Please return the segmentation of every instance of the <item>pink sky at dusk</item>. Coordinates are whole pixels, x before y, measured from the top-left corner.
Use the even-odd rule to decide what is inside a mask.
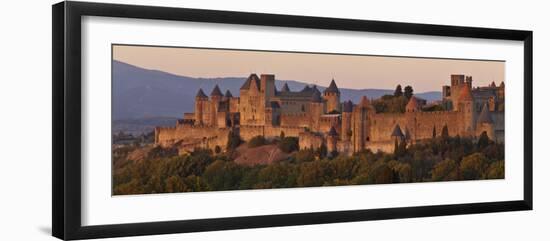
[[[414,92],[441,91],[441,86],[450,84],[450,74],[463,74],[473,76],[473,86],[487,86],[493,81],[498,85],[504,78],[505,62],[499,61],[463,60],[374,56],[277,52],[207,49],[114,45],[113,50],[113,59],[143,68],[158,70],[184,76],[209,78],[214,77],[246,77],[251,73],[266,73],[275,74],[276,79],[283,80],[294,80],[327,87],[333,77],[336,81],[339,87],[357,89],[394,89],[397,84],[413,86]]]

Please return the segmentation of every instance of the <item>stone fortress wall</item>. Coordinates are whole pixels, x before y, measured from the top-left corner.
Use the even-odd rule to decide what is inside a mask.
[[[314,86],[307,86],[300,91],[291,91],[286,84],[280,91],[274,85],[275,75],[257,75],[251,74],[240,89],[240,97],[235,97],[228,91],[223,94],[217,85],[208,97],[201,89],[197,94],[194,113],[185,113],[183,120],[178,121],[175,127],[155,128],[155,143],[164,146],[176,145],[183,152],[190,151],[196,148],[225,148],[229,132],[233,129],[245,142],[258,135],[268,138],[279,137],[283,132],[285,136],[299,137],[300,148],[317,148],[322,145],[327,145],[329,151],[336,151],[349,154],[366,149],[392,152],[396,141],[406,141],[409,145],[420,140],[432,138],[435,129],[436,135],[440,135],[445,125],[450,136],[478,137],[484,130],[492,140],[504,142],[504,84],[473,88],[471,76],[451,75],[451,86],[443,86],[442,99],[439,103],[446,109],[442,111],[422,111],[425,101],[411,97],[404,113],[376,113],[368,98],[364,96],[360,102],[355,104],[350,101],[340,102],[340,92],[334,80],[322,93]]]

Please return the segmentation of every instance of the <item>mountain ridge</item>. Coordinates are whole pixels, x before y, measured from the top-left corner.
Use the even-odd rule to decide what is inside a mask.
[[[229,89],[234,96],[239,96],[239,90],[246,77],[230,77],[198,78],[178,75],[158,70],[143,68],[119,61],[113,60],[112,66],[113,120],[119,120],[138,119],[156,117],[182,117],[184,112],[193,112],[195,95],[200,87],[208,96],[215,85],[219,85],[223,93]],[[364,94],[370,98],[378,98],[386,94],[393,94],[393,90],[385,89],[355,89],[339,88],[341,95],[341,100],[351,100],[356,104],[360,99]],[[290,90],[297,91],[310,84],[296,80],[276,80],[275,85],[280,90],[285,83],[289,84]],[[430,101],[441,99],[441,91],[431,91],[416,94],[416,96]],[[322,91],[327,87],[317,86]]]

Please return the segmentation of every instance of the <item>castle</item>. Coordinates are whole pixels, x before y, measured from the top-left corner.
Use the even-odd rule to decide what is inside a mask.
[[[183,119],[177,121],[174,127],[155,127],[155,144],[163,146],[175,146],[183,153],[198,148],[225,148],[230,130],[238,133],[243,140],[247,141],[256,136],[260,135],[269,139],[283,135],[298,137],[300,148],[317,148],[324,144],[328,151],[349,154],[367,149],[374,151],[393,152],[395,142],[405,142],[409,144],[441,134],[445,125],[450,136],[477,137],[484,131],[493,141],[504,142],[504,82],[497,87],[494,82],[489,86],[472,88],[472,76],[458,75],[451,75],[451,86],[443,86],[442,97],[438,104],[443,105],[443,111],[422,111],[425,102],[413,95],[409,100],[403,113],[376,113],[371,101],[364,95],[358,104],[351,101],[341,102],[341,94],[334,79],[322,93],[316,86],[305,86],[301,91],[292,91],[286,83],[279,91],[275,85],[275,75],[263,74],[259,77],[255,74],[251,74],[240,89],[239,97],[235,97],[228,89],[224,95],[217,85],[208,96],[200,88],[195,98],[194,113],[184,113]]]

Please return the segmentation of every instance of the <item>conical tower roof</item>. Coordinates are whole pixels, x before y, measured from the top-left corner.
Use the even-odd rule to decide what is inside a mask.
[[[282,86],[281,92],[290,92],[290,91],[289,87],[287,83],[284,83],[283,88]]]
[[[224,96],[228,98],[229,98],[233,97],[232,92],[231,94],[230,90],[227,90]]]
[[[309,85],[305,85],[303,89],[302,88],[301,92],[308,92],[312,90],[312,89]]]
[[[478,123],[489,123],[489,124],[493,123],[493,121],[491,117],[490,112],[489,112],[487,103],[485,103],[481,112],[478,119]]]
[[[197,93],[196,98],[207,98],[207,97],[206,95],[202,89],[203,88],[200,88]]]
[[[469,101],[473,100],[470,87],[468,85],[464,85],[461,90],[459,96],[459,101]]]
[[[394,130],[392,132],[391,136],[394,137],[404,137],[403,133],[398,123],[394,128]]]
[[[321,93],[318,89],[316,85],[313,85],[312,90],[315,92],[313,93],[317,93],[321,94]]]
[[[223,96],[223,95],[218,85],[215,85],[215,86],[210,95],[211,96],[219,96],[219,97]]]
[[[334,80],[333,78],[330,84],[324,91],[324,93],[338,93],[338,94],[340,93],[338,88]]]
[[[491,82],[490,87],[496,87],[496,85],[494,81],[492,81],[492,84]]]
[[[338,135],[336,129],[334,127],[333,125],[328,133],[329,136],[336,136]]]
[[[247,79],[243,85],[242,85],[240,89],[242,90],[246,90],[250,89],[250,86],[252,82],[255,82],[255,86],[258,88],[260,85],[260,80],[258,76],[254,73],[252,73]]]

